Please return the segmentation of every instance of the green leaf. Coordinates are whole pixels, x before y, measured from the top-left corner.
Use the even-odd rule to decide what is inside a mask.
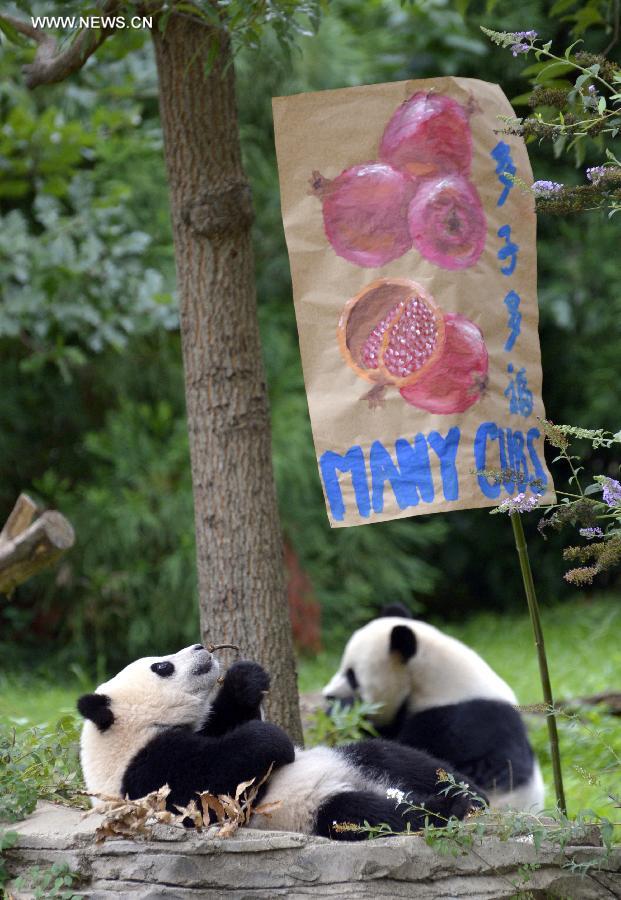
[[[576,90],[580,90],[580,88],[584,85],[586,81],[590,80],[591,77],[589,73],[583,73],[578,76],[575,82],[575,86]]]
[[[554,17],[564,12],[574,6],[575,6],[576,0],[557,0],[550,9],[549,14],[550,17]]]
[[[530,98],[532,97],[532,92],[523,94],[516,96],[518,97],[511,98],[511,104],[514,106],[528,106],[530,102]]]
[[[553,141],[553,149],[555,158],[559,158],[562,154],[565,148],[566,143],[567,139],[565,135],[561,135]]]
[[[603,485],[597,483],[593,483],[585,488],[584,493],[586,496],[591,495],[603,491]]]
[[[598,105],[598,112],[601,116],[602,115],[606,109],[606,99],[603,95],[599,98]]]
[[[552,62],[546,64],[542,67],[535,80],[538,82],[548,81],[549,80],[568,73],[576,69],[571,63]]]
[[[212,70],[215,64],[221,49],[220,42],[220,33],[216,31],[209,36],[209,45],[205,63],[205,71],[208,75]]]
[[[4,33],[10,42],[15,45],[22,47],[29,47],[31,46],[24,36],[17,31],[13,24],[6,20],[0,14],[0,31]]]
[[[580,39],[574,42],[565,49],[564,55],[566,59],[570,59],[573,49],[583,41]]]
[[[574,21],[572,32],[577,35],[581,35],[592,26],[605,24],[605,20],[598,9],[593,6],[586,6],[577,10],[576,14],[564,17],[563,21]]]

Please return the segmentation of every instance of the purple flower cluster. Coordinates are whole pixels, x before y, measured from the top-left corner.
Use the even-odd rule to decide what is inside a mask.
[[[505,500],[498,506],[498,510],[502,512],[506,512],[511,515],[517,512],[521,513],[530,511],[537,507],[541,497],[533,495],[528,496],[523,492],[518,494],[513,498],[509,498]]]
[[[579,529],[579,534],[584,537],[588,539],[592,539],[601,537],[605,536],[601,528],[597,526],[593,527],[586,527]]]
[[[524,42],[527,40],[533,41],[537,36],[537,32],[532,30],[531,31],[517,32],[511,34],[515,42],[511,46],[512,55],[515,57],[519,54],[526,53],[531,49],[531,44]]]
[[[607,478],[602,481],[603,489],[603,501],[610,507],[616,507],[621,505],[621,484],[619,481],[612,478]]]
[[[548,196],[551,194],[557,193],[563,189],[564,185],[559,183],[544,180],[540,180],[533,183],[532,188],[537,196]]]
[[[602,165],[598,166],[592,167],[586,169],[586,178],[594,184],[597,184],[605,174],[606,170],[606,167]]]

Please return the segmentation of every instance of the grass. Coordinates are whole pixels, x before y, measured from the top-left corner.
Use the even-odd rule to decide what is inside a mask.
[[[543,611],[543,626],[556,699],[566,699],[619,688],[621,672],[621,604],[618,597],[607,596],[591,601],[580,599]],[[607,794],[621,782],[618,753],[621,746],[621,717],[614,717],[595,709],[584,708],[579,717],[562,717],[559,722],[565,784],[570,814],[588,808],[619,821],[621,813],[613,809]],[[487,613],[474,616],[462,624],[449,626],[446,630],[476,649],[515,690],[521,704],[533,704],[541,701],[537,663],[529,620],[525,609],[524,615],[498,615]],[[53,722],[74,709],[78,694],[93,688],[79,671],[60,683],[54,675],[19,673],[0,676],[0,720],[21,726]],[[337,667],[341,648],[335,648],[299,661],[300,687],[302,691],[317,691],[327,682]],[[541,762],[548,791],[547,800],[552,804],[551,777],[547,746],[547,732],[543,716],[528,716],[531,736]]]
[[[41,675],[27,676],[12,676],[0,675],[0,720],[9,720],[18,725],[52,724],[59,718],[76,710],[76,700],[82,690],[79,682],[69,683],[61,685],[52,685]]]

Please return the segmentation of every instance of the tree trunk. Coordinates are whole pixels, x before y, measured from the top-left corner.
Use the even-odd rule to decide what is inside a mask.
[[[284,581],[283,552],[272,466],[269,412],[258,329],[251,236],[252,201],[241,163],[234,78],[229,42],[221,35],[219,55],[207,74],[206,62],[213,31],[187,18],[172,14],[163,32],[153,30],[160,89],[160,107],[169,182],[178,282],[195,513],[197,559],[202,633],[205,642],[238,644],[243,655],[263,663],[273,678],[267,713],[298,741],[302,739],[294,657]]]

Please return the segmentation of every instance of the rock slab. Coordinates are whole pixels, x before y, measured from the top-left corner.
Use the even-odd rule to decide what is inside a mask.
[[[423,900],[500,900],[519,897],[595,900],[621,897],[621,849],[606,853],[601,847],[542,847],[538,852],[529,840],[502,841],[486,836],[469,851],[446,855],[427,845],[420,836],[398,837],[348,843],[289,833],[243,829],[232,838],[220,839],[211,832],[198,833],[170,826],[156,825],[149,840],[110,839],[97,844],[93,836],[100,819],[95,815],[84,818],[81,811],[42,802],[32,816],[12,827],[20,836],[15,846],[6,853],[7,868],[14,879],[21,875],[26,886],[32,869],[64,864],[78,876],[73,895],[94,900],[172,900],[224,898],[231,900],[269,900],[280,897],[296,900],[307,898],[419,898]],[[28,900],[35,895],[36,885],[16,888],[8,884],[8,895],[18,900]]]

